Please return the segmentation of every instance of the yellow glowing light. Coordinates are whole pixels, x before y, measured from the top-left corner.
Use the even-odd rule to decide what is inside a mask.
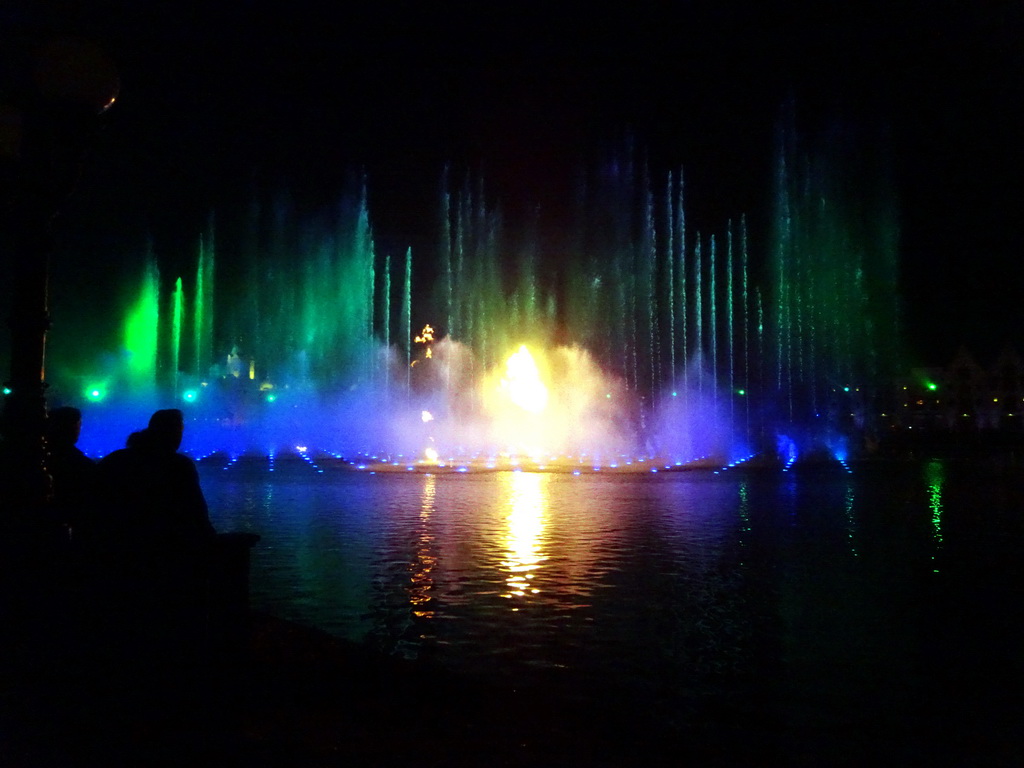
[[[432,350],[430,346],[434,340],[434,329],[428,324],[426,324],[420,334],[414,338],[414,342],[426,345],[424,359],[432,359]],[[418,360],[415,360],[410,363],[411,366],[415,366]]]
[[[427,423],[434,420],[434,418],[430,412],[424,409],[421,413],[421,419],[423,423]]]
[[[506,375],[501,380],[499,387],[506,392],[510,400],[524,410],[534,413],[539,413],[545,410],[548,400],[548,391],[541,379],[536,363],[526,346],[522,345],[519,350],[512,354],[506,363]]]
[[[250,361],[249,370],[249,379],[254,381],[255,377],[255,365],[254,361]]]
[[[430,462],[435,463],[438,461],[439,455],[438,451],[432,447],[427,447],[424,452],[426,459]]]

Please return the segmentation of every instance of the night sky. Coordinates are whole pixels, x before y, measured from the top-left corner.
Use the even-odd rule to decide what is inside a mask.
[[[26,3],[3,10],[5,39],[19,41],[59,28],[87,34],[105,46],[121,71],[121,96],[108,115],[78,191],[61,219],[62,256],[54,267],[70,275],[101,266],[124,232],[146,229],[164,251],[192,248],[209,211],[244,206],[256,191],[288,190],[305,205],[318,206],[336,197],[353,172],[365,172],[377,245],[396,254],[427,241],[443,167],[483,175],[488,197],[514,220],[535,211],[552,233],[564,222],[574,171],[600,151],[631,135],[658,174],[684,167],[690,220],[706,231],[723,231],[726,219],[748,214],[756,233],[770,216],[775,128],[783,102],[793,99],[800,123],[810,134],[837,121],[888,137],[900,207],[905,323],[915,363],[946,363],[964,342],[985,362],[1008,342],[1024,353],[1023,296],[1024,133],[1024,6],[1018,3],[932,2],[806,3],[675,2],[670,12],[646,4],[516,3],[373,2],[330,11],[306,0],[270,4],[149,1]]]

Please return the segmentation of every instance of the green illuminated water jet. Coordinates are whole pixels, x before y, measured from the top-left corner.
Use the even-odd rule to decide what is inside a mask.
[[[124,340],[126,384],[133,392],[150,392],[156,382],[159,329],[160,283],[159,271],[153,254],[149,252],[139,289],[125,316],[124,331]]]
[[[177,277],[174,291],[172,295],[172,318],[170,355],[171,361],[170,365],[171,377],[171,390],[176,398],[179,391],[179,381],[181,357],[182,327],[184,315],[184,294],[182,282],[182,277]]]
[[[786,404],[788,420],[805,420],[825,407],[834,392],[845,386],[885,380],[896,371],[900,339],[897,302],[898,229],[892,190],[881,171],[868,167],[854,137],[842,135],[813,151],[797,144],[792,128],[783,137],[776,181],[776,216],[771,268],[776,291],[774,320],[776,391]]]
[[[214,254],[213,249],[214,239],[212,225],[200,239],[195,281],[195,294],[193,304],[193,344],[194,356],[193,369],[198,376],[206,375],[214,359],[213,340],[214,319],[213,314],[214,282]]]

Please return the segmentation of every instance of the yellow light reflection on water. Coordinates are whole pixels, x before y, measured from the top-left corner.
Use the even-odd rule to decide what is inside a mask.
[[[505,541],[506,557],[501,566],[507,571],[506,582],[509,591],[503,597],[528,597],[539,593],[534,580],[542,563],[549,558],[543,547],[548,521],[548,487],[551,475],[545,473],[511,472],[502,474],[502,481],[507,492],[507,528]]]
[[[434,586],[433,571],[437,565],[438,559],[435,549],[435,538],[429,527],[429,522],[435,508],[436,486],[436,478],[433,474],[424,475],[424,483],[421,493],[421,504],[416,544],[415,559],[410,568],[410,584],[407,589],[413,615],[419,618],[433,618],[435,612],[427,607],[432,599],[431,592]]]

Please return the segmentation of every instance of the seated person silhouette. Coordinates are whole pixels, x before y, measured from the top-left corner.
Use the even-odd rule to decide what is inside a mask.
[[[197,550],[207,545],[215,533],[208,516],[208,510],[195,465],[188,457],[177,452],[183,436],[184,424],[182,411],[168,408],[153,414],[146,429],[134,433],[128,438],[127,447],[109,454],[98,465],[104,517],[108,528],[104,533],[110,540],[147,549],[175,550],[180,553]]]
[[[146,428],[129,436],[126,448],[112,452],[98,463],[99,483],[95,543],[98,583],[107,612],[103,631],[110,644],[135,658],[170,662],[172,655],[180,661],[201,645],[205,588],[216,538],[194,462],[177,451],[183,438],[184,421],[181,410],[170,409],[154,412]]]
[[[47,468],[53,482],[53,509],[58,521],[74,535],[74,530],[81,521],[87,525],[86,518],[91,512],[94,499],[97,468],[95,462],[87,457],[76,445],[81,432],[82,414],[76,407],[58,407],[49,412],[46,425],[46,438],[48,454]]]

